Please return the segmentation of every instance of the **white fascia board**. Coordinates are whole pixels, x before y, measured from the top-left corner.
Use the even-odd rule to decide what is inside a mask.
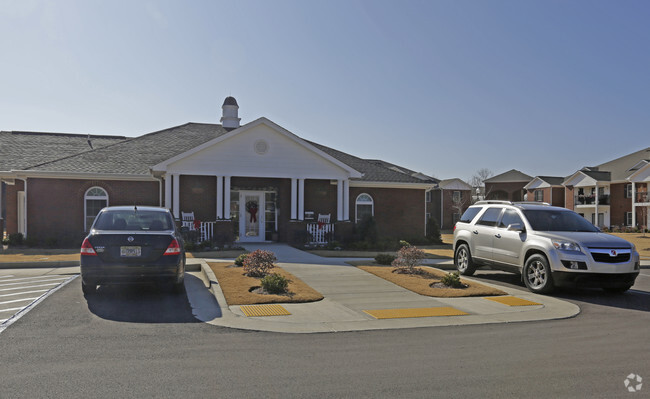
[[[581,171],[578,171],[565,180],[562,184],[564,186],[585,187],[594,186],[599,182]]]
[[[209,141],[183,153],[155,165],[150,169],[154,172],[165,172],[168,166],[176,162],[217,144],[241,133],[263,124],[268,126],[312,152],[341,168],[348,173],[350,178],[360,178],[364,175],[358,171],[343,163],[335,158],[316,148],[282,127],[264,117],[261,117],[256,120],[251,122],[231,131],[226,134]]]
[[[531,190],[539,188],[547,188],[552,186],[546,182],[538,177],[535,177],[532,181],[523,187],[523,188],[527,190]]]
[[[636,183],[639,182],[650,182],[650,163],[647,163],[647,164],[627,177],[627,181]]]
[[[88,179],[97,180],[117,180],[140,181],[158,181],[153,176],[149,175],[119,174],[101,174],[97,173],[69,172],[39,171],[24,171],[18,170],[16,171],[11,171],[10,174],[0,173],[0,177],[4,180],[5,178],[12,179],[38,178],[59,179],[75,179],[84,180]]]
[[[429,190],[437,187],[435,184],[415,183],[409,183],[387,182],[377,182],[355,181],[350,180],[349,187],[357,187],[380,188],[389,188],[412,189],[418,189]],[[336,184],[336,181],[332,181],[332,184]]]

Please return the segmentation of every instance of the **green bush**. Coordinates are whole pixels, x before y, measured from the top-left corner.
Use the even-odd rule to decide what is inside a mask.
[[[391,254],[384,253],[380,253],[375,257],[375,261],[379,264],[384,265],[391,265],[391,264],[396,258],[396,256]]]
[[[35,237],[27,237],[24,241],[25,245],[26,245],[31,248],[39,245],[39,240]]]
[[[235,259],[234,264],[237,266],[241,267],[244,265],[244,261],[248,255],[249,254],[241,254]]]
[[[267,292],[271,294],[281,294],[286,292],[288,288],[289,280],[283,276],[276,273],[272,273],[265,276],[260,280],[261,285],[263,289]]]
[[[376,223],[374,217],[370,216],[365,216],[355,227],[355,235],[356,241],[364,241],[373,244],[377,242],[378,235]]]
[[[447,273],[441,280],[441,282],[445,285],[449,287],[455,288],[459,288],[463,286],[460,280],[460,276],[457,272],[455,273]]]
[[[442,243],[440,228],[439,227],[439,222],[434,218],[430,218],[427,220],[426,231],[426,236],[427,240],[433,243]]]
[[[399,242],[400,248],[404,248],[407,247],[405,248],[411,247],[411,244],[408,242],[404,240],[400,240]]]
[[[8,245],[13,246],[19,246],[23,245],[24,238],[22,233],[13,233],[8,235]]]
[[[58,243],[58,241],[57,237],[47,237],[45,241],[45,245],[50,248],[54,248],[57,247]]]

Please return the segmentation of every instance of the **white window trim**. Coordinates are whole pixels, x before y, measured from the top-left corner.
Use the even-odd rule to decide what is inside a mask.
[[[109,197],[107,191],[103,188],[98,186],[94,186],[85,191],[84,198],[84,212],[83,216],[84,220],[84,231],[88,231],[89,226],[87,224],[87,200],[106,200],[106,206],[109,206]],[[103,196],[89,196],[88,193],[94,189],[99,189],[103,191],[105,195]]]
[[[369,194],[365,193],[360,193],[357,197],[355,201],[355,223],[359,223],[358,212],[358,205],[370,205],[371,207],[371,216],[374,217],[374,201],[373,197]],[[365,195],[369,197],[371,201],[359,201],[360,196],[361,197]]]

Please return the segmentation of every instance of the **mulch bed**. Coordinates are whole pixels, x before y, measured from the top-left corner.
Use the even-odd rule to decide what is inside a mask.
[[[290,273],[277,266],[272,269],[270,273],[276,273],[281,275],[290,280],[287,293],[282,295],[268,294],[263,293],[256,288],[261,287],[260,278],[246,276],[242,267],[237,267],[231,262],[212,262],[208,264],[214,273],[223,292],[228,305],[244,305],[278,303],[295,303],[314,302],[324,299],[321,294]]]
[[[442,277],[448,273],[431,267],[423,266],[415,268],[420,271],[416,274],[407,274],[394,272],[395,268],[392,266],[378,266],[358,265],[357,267],[402,287],[422,295],[447,298],[460,297],[487,296],[508,295],[504,291],[475,282],[471,282],[461,278],[461,282],[465,288],[453,288],[445,286],[441,283]]]

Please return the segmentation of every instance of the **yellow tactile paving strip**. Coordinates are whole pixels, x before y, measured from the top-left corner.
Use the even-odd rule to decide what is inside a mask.
[[[429,308],[415,308],[393,309],[362,310],[367,314],[377,319],[408,318],[423,317],[446,316],[457,316],[468,315],[468,313],[459,310],[451,307],[433,307]]]
[[[292,315],[285,308],[280,305],[274,304],[268,304],[264,305],[243,305],[239,307],[245,315],[249,317],[262,316],[273,316]]]
[[[502,296],[500,297],[483,297],[486,299],[500,303],[510,306],[527,306],[542,305],[542,304],[535,302],[516,297],[512,296]]]

